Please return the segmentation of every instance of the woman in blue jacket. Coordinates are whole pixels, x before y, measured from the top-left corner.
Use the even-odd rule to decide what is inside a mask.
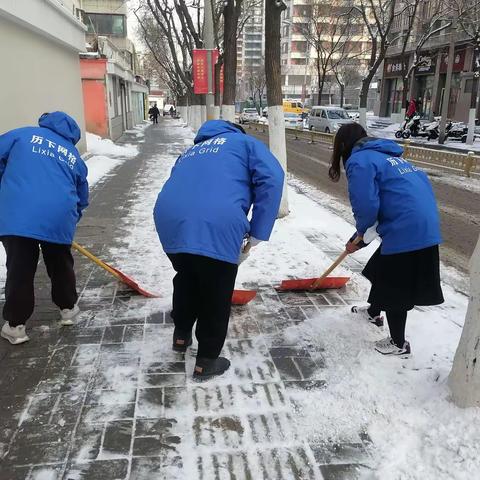
[[[169,178],[159,194],[154,211],[155,224],[162,245],[177,273],[174,279],[173,306],[172,316],[175,324],[173,350],[184,352],[192,342],[192,328],[197,321],[196,336],[199,344],[194,376],[205,378],[222,373],[229,368],[230,362],[225,358],[219,356],[225,341],[229,320],[231,300],[239,262],[244,258],[249,247],[269,239],[277,215],[282,194],[284,174],[279,162],[262,142],[246,134],[241,127],[222,120],[213,120],[205,123],[199,130],[192,147],[188,149],[178,158]],[[251,209],[251,219],[247,218]]]
[[[410,344],[405,339],[407,312],[417,306],[436,305],[444,302],[440,281],[438,246],[441,242],[439,217],[433,190],[426,174],[404,159],[402,147],[390,140],[369,138],[361,125],[353,123],[342,126],[337,132],[329,175],[333,181],[339,181],[342,162],[346,172],[350,200],[356,224],[356,232],[345,247],[350,254],[363,247],[377,235],[381,238],[381,244],[365,267],[363,274],[372,284],[367,307],[353,307],[352,312],[360,314],[373,323],[383,326],[382,310],[386,313],[390,334],[389,338],[376,343],[376,351],[386,355],[405,355],[411,352]],[[354,243],[355,236],[365,240],[359,244]]]

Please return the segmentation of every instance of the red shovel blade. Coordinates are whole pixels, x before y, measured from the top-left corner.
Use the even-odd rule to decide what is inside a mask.
[[[104,262],[108,267],[115,271],[119,279],[133,290],[145,297],[152,298],[159,298],[160,296],[156,294],[151,293],[143,289],[130,277],[126,275],[122,272],[108,264]]]
[[[256,294],[256,291],[248,290],[234,290],[232,297],[232,305],[244,305],[248,303],[255,298]]]
[[[314,278],[309,279],[293,280],[284,280],[281,284],[277,289],[281,291],[294,290],[311,290],[312,285],[318,279]],[[344,287],[348,281],[349,281],[350,277],[326,277],[314,290],[333,289],[338,289]]]

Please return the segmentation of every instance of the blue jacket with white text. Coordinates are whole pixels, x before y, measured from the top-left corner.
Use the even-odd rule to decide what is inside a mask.
[[[268,240],[272,231],[281,200],[284,174],[279,162],[262,142],[242,132],[231,123],[221,120],[211,120],[202,125],[194,141],[194,146],[188,149],[178,158],[169,178],[159,194],[154,211],[154,218],[159,238],[166,253],[187,253],[205,256],[231,263],[237,263],[243,238],[248,234],[260,240]],[[251,221],[246,218],[253,205]]]
[[[81,135],[79,127],[71,117],[62,112],[53,112],[40,116],[38,127],[25,127],[12,130],[0,136],[0,237],[8,235],[26,237],[58,244],[71,244],[73,239],[77,223],[88,203],[87,167],[75,147]]]
[[[386,255],[423,249],[441,243],[441,238],[439,216],[433,191],[429,180],[426,174],[402,158],[403,148],[393,141],[381,139],[366,139],[353,148],[352,154],[346,163],[346,171],[350,200],[356,223],[357,232],[363,234],[378,221],[376,229],[382,240],[381,253]]]

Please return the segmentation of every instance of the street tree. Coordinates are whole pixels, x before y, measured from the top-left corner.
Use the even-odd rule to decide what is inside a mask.
[[[480,362],[480,236],[470,262],[470,297],[464,325],[459,344],[455,355],[452,369],[449,378],[449,383],[452,393],[452,398],[455,404],[462,408],[473,407],[480,407],[480,365],[476,365]]]
[[[367,74],[363,77],[360,94],[360,122],[366,129],[366,113],[370,86],[380,66],[384,60],[390,41],[390,36],[391,32],[397,12],[396,6],[400,4],[400,0],[358,0],[354,6],[355,11],[359,14],[367,30],[371,45]]]
[[[354,36],[360,33],[358,29],[362,27],[360,19],[352,7],[353,2],[340,0],[329,1],[325,0],[312,0],[305,23],[292,24],[292,28],[301,32],[306,41],[307,55],[312,48],[314,52],[314,63],[316,71],[318,95],[318,104],[321,104],[322,96],[328,77],[332,75],[338,67],[348,59],[361,54],[362,50],[361,42],[356,42]]]
[[[264,68],[251,65],[247,68],[246,72],[248,77],[248,81],[249,95],[254,99],[255,104],[259,106],[260,114],[261,114],[263,106],[262,101],[265,93],[267,82]],[[264,65],[264,59],[262,59],[262,65]]]
[[[476,115],[480,107],[480,15],[480,0],[453,0],[454,8],[457,19],[457,26],[459,30],[468,40],[474,51],[473,65],[474,77],[472,83],[472,93],[469,114],[469,123],[467,139],[467,143],[473,144],[474,140],[474,135]]]
[[[365,73],[360,62],[348,59],[343,62],[336,63],[332,68],[336,80],[340,91],[340,106],[343,108],[345,101],[345,92],[349,87],[353,87],[359,85]]]
[[[289,212],[286,183],[287,163],[285,130],[281,74],[281,48],[280,44],[281,36],[280,30],[281,22],[281,12],[286,9],[285,3],[281,0],[265,0],[265,69],[267,93],[269,128],[269,145],[271,151],[279,161],[285,173],[285,179],[282,199],[279,211],[279,217],[285,217]]]

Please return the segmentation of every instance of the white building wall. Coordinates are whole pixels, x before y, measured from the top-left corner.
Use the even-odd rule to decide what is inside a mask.
[[[84,132],[85,128],[82,90],[78,52],[84,47],[84,29],[67,10],[51,0],[28,0],[30,1],[0,2],[0,57],[1,61],[0,90],[0,134],[11,129],[29,125],[36,125],[38,118],[42,113],[57,110],[65,111],[75,119],[82,130],[82,138],[77,146],[83,152],[86,147]]]

